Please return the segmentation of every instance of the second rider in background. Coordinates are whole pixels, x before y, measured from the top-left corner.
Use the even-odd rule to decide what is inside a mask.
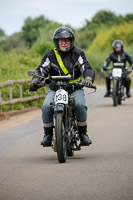
[[[103,65],[103,70],[106,71],[108,66],[109,66],[110,62],[117,63],[123,63],[124,65],[124,70],[126,67],[126,63],[127,61],[130,65],[131,69],[133,69],[133,61],[131,57],[128,53],[124,51],[123,46],[123,42],[120,40],[115,40],[112,45],[113,49],[113,52],[110,53],[105,61]],[[106,75],[106,88],[107,90],[104,96],[105,97],[109,97],[110,95],[110,89],[111,81],[110,77],[112,76],[112,72],[111,72]],[[130,90],[131,80],[128,74],[126,74],[125,80],[126,86],[125,84],[126,90],[126,94],[129,99],[131,96]]]

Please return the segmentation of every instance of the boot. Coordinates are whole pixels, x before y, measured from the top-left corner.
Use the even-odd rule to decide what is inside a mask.
[[[92,142],[91,140],[86,133],[87,131],[87,126],[78,126],[78,130],[80,139],[80,145],[83,146],[88,146],[93,143]]]
[[[106,77],[106,88],[107,90],[104,96],[105,97],[109,97],[110,95],[110,79]]]
[[[40,144],[40,145],[44,145],[42,146],[44,147],[52,146],[52,141],[53,131],[53,127],[51,127],[45,128],[44,126],[44,134],[45,134],[43,139]]]
[[[131,96],[131,95],[130,91],[126,91],[127,98],[130,98]]]
[[[110,95],[110,91],[106,91],[105,95],[103,96],[105,97],[109,97]]]

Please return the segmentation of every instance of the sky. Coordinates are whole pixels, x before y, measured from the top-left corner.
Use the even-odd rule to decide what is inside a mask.
[[[23,29],[21,29],[27,17],[31,17],[33,19],[40,16],[41,15],[43,15],[50,20],[52,20],[63,24],[64,25],[68,24],[72,26],[74,28],[80,28],[85,25],[85,20],[91,21],[92,17],[99,11],[102,10],[111,11],[115,13],[117,15],[125,15],[131,13],[133,13],[133,0],[0,0],[0,28],[4,31],[7,36],[12,35],[13,33],[21,31]]]

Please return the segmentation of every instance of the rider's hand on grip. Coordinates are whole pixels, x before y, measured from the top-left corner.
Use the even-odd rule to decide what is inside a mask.
[[[29,87],[29,91],[37,91],[37,84],[35,83],[31,83]]]
[[[92,81],[90,77],[86,77],[84,81],[84,86],[87,87],[91,87],[92,85]]]
[[[103,66],[103,71],[107,71],[107,67]]]

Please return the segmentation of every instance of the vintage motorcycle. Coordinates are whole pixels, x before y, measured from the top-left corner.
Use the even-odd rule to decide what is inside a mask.
[[[123,101],[127,98],[126,95],[125,86],[126,88],[125,79],[126,75],[131,73],[133,71],[129,68],[130,69],[125,68],[124,70],[124,63],[115,63],[114,62],[113,67],[107,67],[107,70],[112,70],[112,76],[109,78],[112,80],[111,95],[113,99],[113,106],[117,106],[119,103],[119,105],[122,104],[122,100]]]
[[[49,102],[52,106],[53,110],[53,123],[54,121],[53,129],[54,127],[52,142],[52,147],[55,152],[57,152],[57,156],[59,163],[65,163],[67,158],[67,156],[72,156],[74,155],[74,151],[78,151],[81,150],[81,146],[79,141],[79,137],[77,124],[76,117],[74,112],[74,108],[75,98],[72,96],[70,96],[69,92],[65,90],[68,85],[72,83],[68,82],[74,79],[73,78],[72,76],[51,76],[47,78],[42,83],[38,85],[38,88],[48,85],[54,85],[59,86],[59,89],[55,92],[54,102]],[[36,69],[35,71],[31,70],[32,71],[28,71],[28,75],[33,76],[38,76]],[[80,85],[83,89],[84,85],[85,84],[77,82],[76,85]],[[92,85],[91,88],[94,89],[94,93],[96,90],[96,86]]]

